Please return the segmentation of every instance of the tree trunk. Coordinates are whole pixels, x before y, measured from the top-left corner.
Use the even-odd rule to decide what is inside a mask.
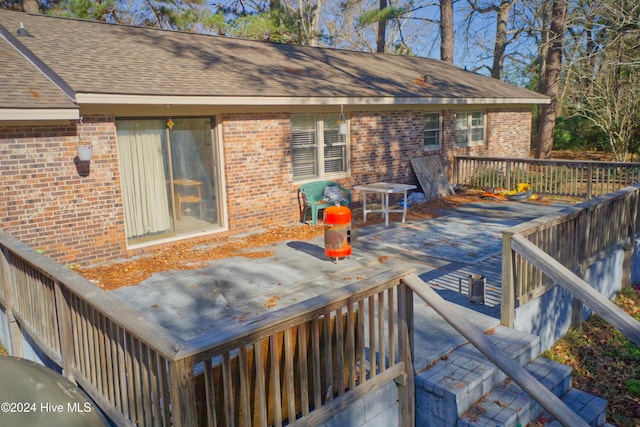
[[[440,36],[441,40],[440,53],[440,59],[445,62],[453,64],[454,46],[453,8],[453,0],[440,0]]]
[[[550,39],[549,33],[549,29],[551,18],[551,11],[549,10],[549,6],[546,2],[542,2],[541,5],[542,12],[541,37],[538,48],[538,55],[539,67],[538,74],[539,78],[538,81],[538,92],[544,93],[544,76],[546,72],[546,64],[548,56]]]
[[[377,43],[376,52],[379,53],[384,53],[386,45],[386,23],[387,25],[386,19],[383,18],[378,21],[377,39]],[[379,10],[382,11],[387,8],[388,4],[387,0],[379,0]]]
[[[23,12],[35,14],[39,14],[39,4],[38,0],[23,0],[21,1],[22,5],[22,8]]]
[[[539,130],[537,137],[536,148],[536,158],[549,158],[553,147],[553,136],[557,112],[560,75],[563,54],[564,36],[566,28],[567,0],[553,0],[552,18],[550,28],[551,46],[548,52],[546,70],[544,74],[543,93],[550,97],[550,104],[542,105]]]
[[[497,79],[501,79],[505,54],[507,43],[507,23],[509,15],[513,2],[511,1],[503,0],[500,6],[497,10],[496,28],[496,32],[494,48],[493,61],[491,73],[491,77]]]

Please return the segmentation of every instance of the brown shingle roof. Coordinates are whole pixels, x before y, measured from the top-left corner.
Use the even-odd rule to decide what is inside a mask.
[[[493,79],[464,71],[436,60],[429,59],[267,43],[215,36],[109,24],[0,11],[0,25],[15,33],[21,22],[32,36],[18,39],[77,93],[166,96],[285,97],[307,98],[336,97],[373,97],[453,99],[537,100],[544,103],[545,96]]]
[[[0,109],[6,108],[19,109],[78,109],[74,103],[12,46],[0,37]]]

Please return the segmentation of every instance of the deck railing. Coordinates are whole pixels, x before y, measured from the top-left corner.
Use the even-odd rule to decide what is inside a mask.
[[[479,188],[497,188],[516,189],[519,182],[531,185],[532,191],[536,193],[589,199],[607,194],[636,183],[640,181],[640,163],[604,162],[596,161],[547,160],[535,159],[458,156],[454,158],[454,183]]]
[[[518,235],[524,237],[568,269],[579,275],[583,274],[587,266],[600,256],[618,248],[629,249],[640,224],[638,212],[640,207],[640,183],[599,198],[578,204],[558,214],[543,217],[515,226],[503,231],[502,257],[502,289],[501,318],[504,325],[513,327],[515,308],[548,291],[556,284],[523,255],[513,250],[512,237]]]
[[[413,425],[412,310],[412,292],[400,280],[403,274],[387,272],[258,318],[254,321],[228,327],[187,342],[152,322],[68,269],[54,262],[0,231],[0,268],[1,272],[0,303],[8,320],[12,355],[23,356],[23,335],[27,336],[38,352],[60,367],[63,375],[77,382],[112,420],[122,426],[219,426],[316,425],[368,393],[394,380],[399,384],[399,425]]]

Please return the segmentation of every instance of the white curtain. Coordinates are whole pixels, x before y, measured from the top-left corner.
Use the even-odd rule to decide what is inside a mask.
[[[163,147],[166,136],[164,122],[160,120],[129,120],[117,122],[117,142],[120,161],[121,180],[123,192],[127,237],[131,239],[171,231],[172,225],[167,187],[168,178],[165,174]]]

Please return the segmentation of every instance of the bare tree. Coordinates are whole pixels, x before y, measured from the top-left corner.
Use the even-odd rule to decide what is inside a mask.
[[[500,0],[499,3],[486,6],[480,6],[477,0],[466,0],[471,7],[473,12],[484,14],[489,13],[496,13],[496,19],[495,39],[493,51],[493,63],[491,69],[491,77],[498,79],[502,79],[503,66],[506,53],[506,49],[509,42],[508,37],[508,22],[510,12],[513,6],[518,0]]]
[[[320,12],[323,8],[323,4],[322,0],[316,0],[314,3],[306,0],[298,0],[298,5],[297,10],[289,6],[292,15],[298,17],[300,23],[301,39],[307,41],[305,42],[312,46],[318,46],[321,32],[319,28],[320,22]]]
[[[567,0],[553,0],[552,15],[550,30],[550,38],[551,44],[548,52],[545,72],[541,77],[543,81],[542,85],[544,94],[550,97],[550,103],[543,106],[541,110],[539,129],[536,142],[536,158],[549,158],[553,147],[553,135],[557,113],[564,40],[566,28],[567,8]]]
[[[583,102],[577,105],[576,113],[587,119],[606,134],[609,147],[616,161],[624,161],[638,131],[638,121],[640,117],[638,106],[638,100],[640,80],[640,74],[638,69],[634,68],[623,70],[623,66],[614,63],[603,65],[600,69],[596,78],[592,81],[584,95]]]
[[[569,111],[586,119],[606,135],[608,145],[616,160],[623,161],[630,150],[637,149],[640,135],[640,56],[640,4],[634,1],[605,0],[596,7],[582,8],[582,24],[572,32],[574,48],[581,53],[568,69],[567,87]]]

